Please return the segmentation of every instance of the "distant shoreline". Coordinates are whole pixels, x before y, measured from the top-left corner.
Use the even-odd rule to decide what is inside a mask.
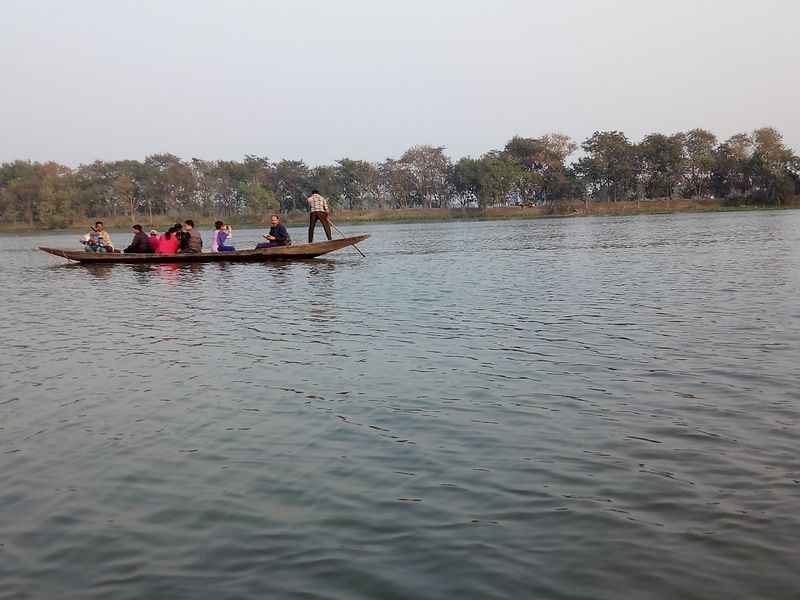
[[[595,216],[626,216],[660,214],[800,209],[800,197],[796,197],[779,207],[772,205],[727,205],[716,199],[674,199],[610,202],[563,202],[549,207],[432,208],[413,208],[354,210],[340,209],[332,213],[332,221],[336,224],[356,225],[362,223],[406,223],[443,222],[457,220],[507,220]],[[85,222],[77,223],[65,228],[48,228],[19,223],[0,223],[0,233],[23,233],[49,231],[82,231],[93,221],[102,220],[110,231],[125,231],[132,225],[129,215],[112,217],[104,216],[87,218]],[[136,222],[148,229],[152,227],[161,231],[170,225],[185,218],[193,218],[197,226],[204,229],[212,228],[216,218],[187,216],[181,217],[160,215],[154,216],[152,225],[146,215],[139,215]],[[268,227],[269,214],[260,219],[237,217],[221,218],[236,228],[251,228]],[[284,222],[289,226],[303,226],[307,224],[307,213],[293,212],[284,215]]]

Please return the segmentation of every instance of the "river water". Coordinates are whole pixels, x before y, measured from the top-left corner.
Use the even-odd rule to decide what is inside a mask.
[[[656,598],[799,598],[800,589],[800,211],[342,227],[347,233],[368,232],[364,259],[349,249],[312,261],[281,264],[231,264],[83,267],[35,251],[36,245],[77,246],[75,234],[0,236],[0,598]],[[263,231],[235,231],[240,248],[256,242]]]

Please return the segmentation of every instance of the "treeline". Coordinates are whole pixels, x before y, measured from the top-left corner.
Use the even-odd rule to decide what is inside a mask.
[[[60,228],[96,216],[145,218],[149,215],[183,215],[261,219],[267,212],[303,210],[310,189],[319,189],[336,209],[472,207],[551,204],[578,199],[606,202],[638,199],[711,197],[745,203],[776,204],[800,192],[800,161],[775,128],[764,128],[720,142],[711,132],[701,129],[669,135],[655,133],[634,144],[620,131],[596,132],[581,144],[577,160],[569,160],[579,148],[567,135],[551,134],[536,138],[514,137],[500,150],[491,150],[479,158],[463,158],[453,163],[441,147],[415,146],[398,158],[376,163],[345,158],[332,165],[311,167],[301,160],[271,161],[265,157],[247,155],[243,161],[182,160],[172,154],[155,154],[142,161],[99,161],[72,169],[59,164],[18,161],[0,164],[0,223]]]

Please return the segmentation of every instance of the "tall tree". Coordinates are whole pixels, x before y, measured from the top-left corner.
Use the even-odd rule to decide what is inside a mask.
[[[416,181],[409,165],[402,161],[387,159],[378,166],[379,179],[378,183],[383,205],[393,208],[405,208],[413,206],[416,192]]]
[[[685,161],[683,155],[684,135],[680,133],[671,136],[655,133],[646,136],[637,148],[641,162],[641,174],[644,182],[646,195],[651,198],[664,197],[672,198],[683,178]]]
[[[597,199],[616,201],[632,197],[635,193],[638,170],[637,152],[624,133],[617,131],[596,132],[581,145],[585,155],[575,165],[576,173],[584,180],[587,191]]]
[[[404,153],[400,160],[408,170],[413,182],[413,197],[420,206],[427,208],[448,206],[451,196],[452,170],[452,164],[450,160],[444,153],[444,147],[436,147],[425,145],[419,145],[411,148]]]
[[[754,131],[753,136],[754,151],[752,157],[753,171],[759,191],[767,201],[779,204],[783,200],[794,192],[794,180],[792,175],[796,160],[794,153],[784,144],[782,134],[772,127],[764,127]]]
[[[480,207],[503,205],[507,205],[513,202],[519,202],[519,182],[525,174],[520,165],[505,158],[501,152],[492,151],[482,157],[480,163]]]
[[[145,172],[145,189],[153,200],[153,206],[159,208],[158,212],[173,215],[178,215],[195,208],[192,201],[195,182],[191,168],[174,155],[166,153],[150,155],[144,160]]]
[[[278,210],[280,207],[279,203],[273,191],[256,182],[239,183],[239,184],[238,192],[243,200],[243,210],[248,216],[257,220],[263,220],[269,214]]]
[[[115,178],[112,183],[112,188],[114,193],[128,208],[132,223],[136,221],[136,204],[135,195],[136,187],[135,182],[128,174],[122,174]]]
[[[545,149],[541,139],[516,136],[506,144],[503,151],[495,157],[500,160],[506,160],[514,164],[516,168],[512,171],[516,174],[514,185],[517,197],[520,202],[535,202],[541,195],[544,187]]]
[[[696,128],[687,132],[685,140],[686,174],[686,190],[692,197],[701,197],[709,193],[713,174],[715,170],[717,139],[714,134],[704,129]]]
[[[481,161],[471,158],[462,158],[455,164],[454,169],[453,183],[456,196],[463,207],[480,202],[482,189],[482,168]]]
[[[506,144],[502,154],[503,157],[516,163],[520,168],[516,187],[521,200],[525,202],[540,201],[546,202],[560,198],[568,190],[565,160],[578,148],[568,136],[558,133],[552,133],[538,138],[525,138],[516,136]]]
[[[305,210],[305,200],[308,196],[313,185],[311,181],[311,172],[303,160],[283,160],[275,165],[275,191],[282,210],[286,211],[297,210]]]
[[[753,142],[750,136],[739,132],[718,146],[715,152],[714,169],[712,176],[712,188],[717,196],[724,198],[745,197],[749,194],[752,188],[752,168]]]
[[[337,161],[338,168],[337,173],[338,184],[342,200],[342,204],[348,208],[362,209],[368,206],[377,204],[379,192],[379,174],[376,166],[366,161],[345,158]]]

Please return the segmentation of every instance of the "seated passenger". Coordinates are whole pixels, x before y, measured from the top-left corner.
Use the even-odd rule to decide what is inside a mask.
[[[81,242],[85,244],[86,251],[95,252],[113,252],[113,246],[109,234],[104,229],[103,222],[97,221],[94,227],[90,226],[90,230]]]
[[[188,231],[184,231],[184,229],[181,223],[176,223],[170,228],[173,230],[173,234],[178,240],[178,252],[188,251],[189,247],[189,235]]]
[[[218,252],[235,251],[235,247],[225,244],[230,238],[230,228],[221,221],[215,221],[215,231],[213,236],[212,247],[212,252]]]
[[[167,231],[158,238],[158,246],[156,252],[158,254],[173,254],[177,253],[179,246],[179,241],[175,227],[171,227]]]
[[[280,221],[280,217],[277,215],[272,215],[271,220],[271,226],[269,234],[262,236],[268,241],[265,243],[261,243],[257,244],[256,249],[268,248],[280,246],[286,246],[291,244],[291,240],[288,232],[285,226]]]
[[[180,237],[180,251],[183,253],[198,253],[202,252],[203,241],[201,235],[194,227],[194,222],[191,218],[184,221],[182,229],[182,233]]]
[[[136,224],[132,226],[132,231],[134,235],[131,244],[123,251],[126,253],[153,253],[148,236],[144,233],[141,225]]]
[[[150,230],[148,240],[150,247],[150,252],[156,253],[158,246],[159,235],[157,230]]]

